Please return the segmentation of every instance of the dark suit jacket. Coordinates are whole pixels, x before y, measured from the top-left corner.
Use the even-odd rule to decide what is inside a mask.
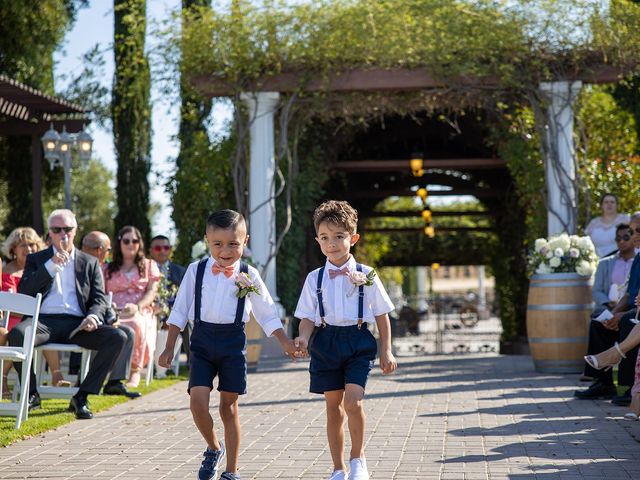
[[[186,268],[169,261],[168,264],[169,264],[168,279],[171,283],[179,287],[186,271]]]
[[[96,316],[100,323],[104,322],[104,315],[107,308],[107,298],[105,294],[102,271],[96,258],[75,248],[75,263],[76,291],[79,307],[85,316],[92,314]],[[28,255],[23,275],[18,286],[18,292],[33,296],[40,292],[43,296],[43,300],[50,293],[53,279],[44,265],[53,255],[53,247],[44,250]]]

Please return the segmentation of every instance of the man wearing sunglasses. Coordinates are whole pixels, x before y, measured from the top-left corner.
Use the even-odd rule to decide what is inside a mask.
[[[80,384],[78,392],[71,399],[69,409],[79,419],[91,419],[93,415],[86,400],[89,394],[98,394],[107,376],[127,339],[126,334],[120,330],[104,324],[104,316],[107,306],[107,298],[105,294],[102,273],[97,259],[75,248],[73,242],[77,228],[75,215],[69,210],[54,210],[48,218],[48,229],[51,240],[51,247],[28,256],[23,274],[17,292],[34,296],[40,292],[43,296],[35,340],[35,346],[49,342],[58,343],[74,343],[96,352],[86,377]],[[13,346],[22,345],[27,322],[21,322],[9,333],[9,344]],[[35,376],[32,372],[29,388],[29,408],[40,407],[40,399],[36,387]]]
[[[640,215],[633,214],[630,224],[618,224],[615,239],[618,251],[614,254],[600,260],[595,276],[592,294],[595,306],[590,325],[588,354],[596,354],[613,346],[615,342],[620,342],[626,337],[634,326],[635,306],[629,307],[628,294],[620,295],[628,283],[632,289],[632,278],[640,273],[636,271],[640,264],[635,255],[635,248],[640,242]],[[612,371],[595,370],[590,365],[585,364],[584,376],[593,377],[595,381],[588,389],[576,391],[574,396],[583,399],[612,398],[614,403],[627,406],[631,400],[630,389],[634,382],[635,366],[638,350],[637,348],[627,354],[627,358],[620,363],[618,371],[618,385],[628,387],[624,395],[617,396]],[[614,317],[604,322],[595,320],[605,309],[611,311]],[[636,234],[635,229],[639,230]]]
[[[173,249],[170,240],[165,235],[157,235],[151,239],[150,250],[150,255],[157,264],[167,283],[179,287],[186,271],[184,267],[170,261],[170,257]],[[190,332],[192,328],[189,322],[181,334],[183,347],[188,359],[190,354],[189,347]],[[157,371],[161,376],[165,368],[158,366]],[[164,325],[166,318],[158,318]]]

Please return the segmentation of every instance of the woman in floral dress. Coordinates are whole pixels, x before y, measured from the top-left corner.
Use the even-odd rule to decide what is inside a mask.
[[[144,245],[140,231],[134,226],[125,226],[118,233],[113,252],[113,261],[105,266],[104,270],[105,284],[106,291],[113,293],[113,304],[119,315],[119,321],[130,326],[135,332],[135,341],[131,364],[131,371],[129,379],[126,385],[130,387],[137,387],[140,380],[140,372],[150,359],[156,344],[157,326],[153,308],[158,285],[161,275],[156,263],[144,257]]]

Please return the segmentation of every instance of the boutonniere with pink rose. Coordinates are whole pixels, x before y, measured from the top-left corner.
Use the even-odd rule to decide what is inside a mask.
[[[375,269],[372,269],[368,274],[358,271],[348,272],[347,275],[350,281],[353,286],[351,290],[347,295],[349,297],[353,295],[358,287],[363,286],[369,286],[373,285],[376,274]]]
[[[260,291],[258,285],[254,282],[253,282],[248,274],[244,272],[241,272],[236,275],[235,280],[235,284],[238,288],[238,292],[236,293],[236,297],[241,298],[245,297],[250,293],[255,293],[260,295]]]

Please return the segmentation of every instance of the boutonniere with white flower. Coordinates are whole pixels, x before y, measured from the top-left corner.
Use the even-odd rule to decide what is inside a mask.
[[[349,297],[353,295],[358,287],[363,286],[369,286],[373,285],[376,274],[375,269],[373,269],[367,274],[360,271],[348,272],[347,275],[350,281],[353,286],[351,290],[347,295]]]
[[[255,282],[253,282],[248,274],[244,272],[241,272],[236,275],[235,280],[235,285],[239,287],[235,297],[242,298],[251,293],[261,294],[259,288]]]

